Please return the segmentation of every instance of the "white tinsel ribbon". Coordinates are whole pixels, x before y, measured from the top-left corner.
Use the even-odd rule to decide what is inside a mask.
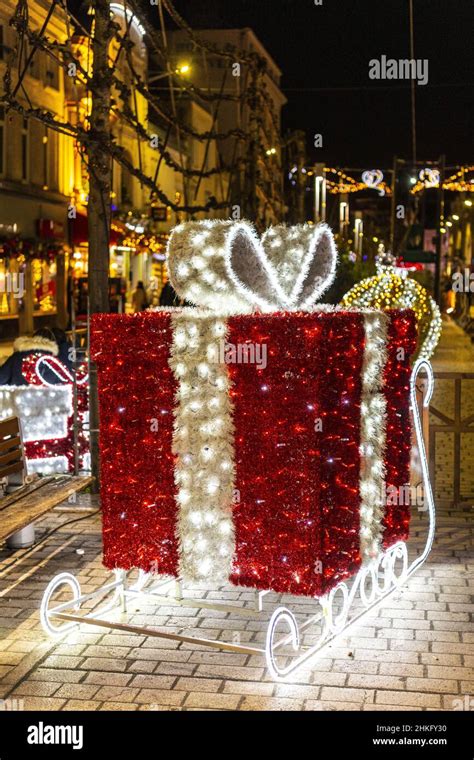
[[[387,357],[387,333],[389,319],[388,315],[378,312],[366,311],[364,315],[365,345],[362,374],[360,449],[361,458],[360,477],[360,494],[361,498],[360,517],[360,548],[363,564],[368,563],[379,555],[381,549],[383,528],[382,523],[385,507],[383,495],[385,491],[384,484],[385,473],[384,464],[386,441],[385,419],[386,415],[386,400],[382,390],[384,373]]]
[[[229,390],[230,382],[226,365],[218,362],[218,351],[221,341],[225,341],[227,326],[225,320],[201,313],[197,309],[172,314],[173,336],[170,365],[178,382],[173,441],[173,452],[177,457],[175,472],[179,510],[178,526],[180,546],[180,574],[183,579],[198,582],[211,578],[216,582],[228,580],[234,549],[234,533],[232,517],[232,504],[234,488],[234,431]]]

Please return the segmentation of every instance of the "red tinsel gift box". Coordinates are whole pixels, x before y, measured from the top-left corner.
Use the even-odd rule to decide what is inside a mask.
[[[383,494],[408,484],[411,437],[409,402],[410,359],[416,344],[415,320],[412,311],[346,311],[324,307],[311,312],[262,314],[221,317],[196,309],[162,310],[131,315],[95,315],[91,326],[91,350],[98,367],[104,563],[108,568],[134,568],[196,581],[222,582],[318,597],[378,554],[380,550],[408,537],[409,509],[404,503],[387,505]]]

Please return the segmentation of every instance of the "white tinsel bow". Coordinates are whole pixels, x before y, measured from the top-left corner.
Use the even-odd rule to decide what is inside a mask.
[[[171,283],[179,296],[196,305],[232,313],[249,313],[257,309],[264,312],[283,310],[293,311],[309,309],[334,280],[337,260],[337,253],[332,232],[327,225],[299,225],[288,227],[281,225],[269,228],[260,240],[249,221],[236,222],[218,219],[182,223],[172,230],[167,249],[167,263]]]

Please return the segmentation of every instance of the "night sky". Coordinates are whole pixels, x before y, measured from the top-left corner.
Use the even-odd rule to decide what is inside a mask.
[[[406,81],[373,81],[368,78],[368,61],[383,54],[397,59],[410,57],[408,0],[323,0],[323,6],[315,6],[314,0],[175,0],[175,7],[194,28],[251,27],[283,71],[282,87],[289,101],[283,110],[283,128],[304,128],[309,138],[315,133],[323,134],[324,148],[313,152],[312,159],[347,167],[389,167],[394,154],[411,159],[410,83]],[[415,58],[429,59],[429,83],[417,88],[417,151],[419,160],[435,160],[444,152],[448,164],[473,162],[472,133],[474,106],[474,59],[472,48],[474,21],[474,0],[414,0],[415,32]]]

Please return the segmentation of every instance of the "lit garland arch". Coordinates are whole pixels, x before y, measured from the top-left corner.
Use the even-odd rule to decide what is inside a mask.
[[[409,278],[407,270],[395,266],[393,262],[387,257],[376,262],[377,275],[364,279],[352,287],[345,295],[342,300],[343,306],[370,307],[378,309],[405,308],[413,309],[417,318],[418,330],[418,347],[414,359],[429,359],[433,353],[440,337],[442,326],[441,314],[437,305],[426,290],[418,282]]]

